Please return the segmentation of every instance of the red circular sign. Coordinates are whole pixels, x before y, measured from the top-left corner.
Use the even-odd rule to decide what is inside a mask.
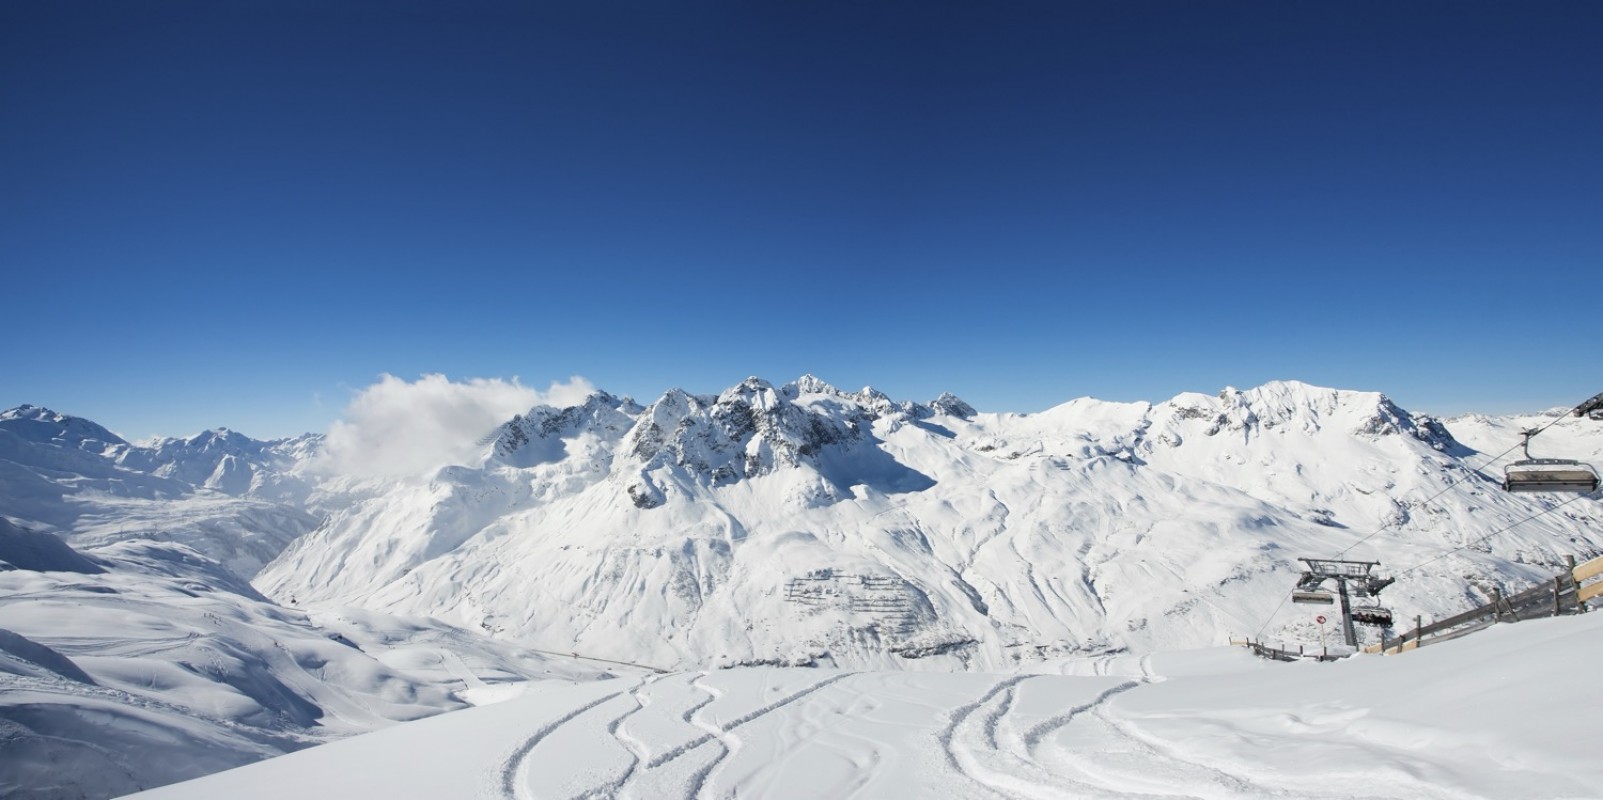
[[[1320,616],[1316,616],[1316,620],[1319,624],[1323,624],[1326,622],[1326,618],[1322,615],[1318,615]]]

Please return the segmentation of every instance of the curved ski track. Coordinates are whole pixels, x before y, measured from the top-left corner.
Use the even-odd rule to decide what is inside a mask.
[[[1286,789],[1264,784],[1225,769],[1185,758],[1164,740],[1141,732],[1138,726],[1112,712],[1110,702],[1120,695],[1165,679],[1153,673],[1149,656],[1138,660],[1140,674],[1097,694],[1089,701],[1026,728],[1012,719],[1020,685],[1031,679],[1050,676],[1013,676],[998,682],[980,698],[951,712],[947,728],[938,737],[949,765],[971,783],[993,795],[1008,798],[1079,798],[1087,800],[1246,800],[1250,798],[1292,798],[1314,800],[1375,800],[1371,795],[1308,788]],[[1107,677],[1112,671],[1114,656],[1092,663],[1093,674]],[[1417,787],[1421,797],[1446,798],[1455,796],[1423,785]]]
[[[959,787],[953,796],[1095,800],[1246,800],[1250,798],[1307,798],[1311,800],[1372,800],[1372,795],[1329,787],[1288,786],[1282,777],[1257,780],[1233,764],[1204,763],[1116,712],[1112,702],[1121,695],[1162,680],[1143,657],[1125,679],[1052,716],[1042,718],[1040,701],[1020,703],[1020,691],[1032,681],[1062,680],[1064,676],[1020,675],[1001,677],[974,701],[950,708],[933,743]],[[652,677],[579,706],[533,732],[499,768],[501,796],[510,800],[527,800],[552,790],[534,786],[541,743],[558,729],[585,715],[590,726],[605,722],[605,732],[624,754],[604,769],[612,773],[567,796],[574,798],[695,798],[719,794],[719,775],[731,765],[744,744],[736,731],[855,675],[846,672],[820,680],[732,719],[717,723],[702,712],[726,693],[703,673]],[[852,796],[879,777],[886,743],[892,745],[891,759],[903,746],[929,752],[930,739],[873,740],[836,728],[831,735],[862,741],[862,752],[841,753],[861,774],[834,789],[837,797]],[[777,774],[769,764],[741,777],[739,789],[763,792]],[[1089,664],[1097,676],[1118,675],[1116,655]],[[871,694],[868,685],[830,700],[853,706]],[[1415,787],[1422,798],[1450,799],[1458,795],[1422,783]],[[838,739],[818,743],[835,752],[850,745]]]
[[[1012,719],[1019,688],[1027,680],[1044,676],[1014,676],[998,682],[978,700],[954,710],[939,738],[948,764],[963,777],[996,796],[1034,798],[1100,798],[1105,800],[1261,797],[1279,794],[1211,768],[1186,762],[1135,737],[1129,724],[1114,724],[1106,706],[1115,697],[1155,680],[1147,658],[1138,661],[1141,675],[1100,692],[1088,702],[1026,728]],[[1090,755],[1066,748],[1055,748],[1050,758],[1042,753],[1044,743],[1077,722],[1084,726],[1087,717],[1098,720],[1097,730],[1090,732],[1101,744]],[[1125,756],[1133,749],[1138,755],[1136,767],[1125,773],[1100,770],[1098,765],[1110,752]],[[1200,771],[1209,782],[1223,785],[1232,791],[1195,794]],[[1103,676],[1111,672],[1113,656],[1092,663],[1092,673]]]
[[[586,714],[601,713],[601,707],[621,697],[627,697],[634,705],[607,723],[606,731],[630,757],[630,763],[621,773],[575,794],[574,798],[613,798],[632,794],[642,773],[661,767],[705,745],[714,744],[719,750],[711,761],[690,775],[681,796],[687,800],[701,796],[715,773],[741,746],[740,740],[732,734],[735,730],[849,677],[849,672],[829,677],[721,724],[704,720],[699,713],[723,694],[718,688],[703,682],[709,673],[701,673],[689,684],[705,695],[680,715],[682,721],[705,732],[650,758],[647,746],[626,731],[627,722],[651,704],[642,692],[663,676],[652,676],[629,689],[611,693],[581,706],[536,730],[503,763],[499,773],[502,795],[510,800],[534,800],[526,775],[538,746],[557,729]],[[664,796],[659,792],[652,797]]]

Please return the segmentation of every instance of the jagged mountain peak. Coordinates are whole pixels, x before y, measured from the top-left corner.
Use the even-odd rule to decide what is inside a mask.
[[[490,459],[509,466],[528,467],[560,461],[569,454],[568,441],[585,434],[606,442],[616,442],[633,424],[635,417],[644,411],[631,399],[618,397],[603,391],[595,391],[586,396],[580,403],[562,408],[547,404],[536,405],[524,414],[515,416],[501,426],[487,438],[491,443]]]
[[[854,484],[864,483],[895,492],[930,486],[934,481],[898,463],[880,448],[872,432],[875,421],[891,414],[910,414],[918,407],[911,403],[897,404],[874,389],[846,394],[810,375],[777,389],[764,379],[752,377],[712,398],[692,396],[677,390],[667,393],[643,413],[625,439],[630,460],[626,493],[638,508],[653,508],[665,502],[666,487],[677,485],[687,494],[791,469],[802,470],[795,478],[813,488],[802,490],[804,504],[834,502]]]
[[[759,377],[753,376],[747,378],[740,383],[723,391],[716,401],[720,404],[745,403],[763,409],[777,407],[785,400],[770,382]]]
[[[836,395],[840,394],[840,390],[811,373],[807,373],[783,387],[792,397],[803,394],[821,394]]]
[[[937,413],[969,420],[978,413],[973,407],[955,395],[949,392],[944,392],[930,403],[929,407]]]
[[[193,451],[218,451],[233,454],[253,453],[262,451],[271,445],[271,441],[258,440],[225,427],[218,427],[199,432],[188,437],[159,439],[151,444],[156,449],[185,449]]]

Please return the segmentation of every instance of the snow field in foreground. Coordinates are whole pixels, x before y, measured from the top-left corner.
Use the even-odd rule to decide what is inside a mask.
[[[414,722],[139,795],[156,800],[226,797],[330,796],[532,798],[850,797],[1233,798],[1596,798],[1603,795],[1603,767],[1587,737],[1597,694],[1596,665],[1603,662],[1603,614],[1501,625],[1471,637],[1397,656],[1362,656],[1332,664],[1267,662],[1228,648],[1062,662],[1060,674],[956,674],[755,668],[579,683],[544,681],[514,700]]]

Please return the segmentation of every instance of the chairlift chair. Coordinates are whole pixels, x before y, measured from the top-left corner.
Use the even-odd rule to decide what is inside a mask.
[[[1523,445],[1526,459],[1509,464],[1505,469],[1504,490],[1514,493],[1535,492],[1567,492],[1588,493],[1598,490],[1600,483],[1599,474],[1589,465],[1575,460],[1546,458],[1532,458],[1529,453],[1529,441],[1540,431],[1532,429],[1521,432],[1525,439]]]
[[[1351,616],[1353,622],[1378,627],[1391,627],[1393,623],[1393,616],[1390,609],[1376,606],[1372,607],[1357,607],[1352,609]]]
[[[1299,590],[1293,592],[1291,598],[1293,603],[1312,604],[1332,604],[1334,601],[1334,594],[1324,591],[1303,591]]]

